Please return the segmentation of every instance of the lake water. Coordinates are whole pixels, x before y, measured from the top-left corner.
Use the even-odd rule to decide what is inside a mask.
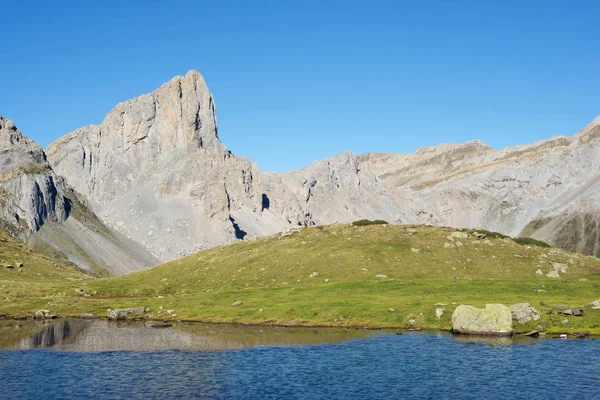
[[[525,340],[471,338],[439,333],[406,333],[402,335],[386,332],[247,327],[179,324],[167,329],[150,328],[140,324],[111,324],[104,321],[60,321],[45,326],[32,322],[0,321],[0,399],[192,399],[196,398],[249,399],[453,399],[600,399],[600,340],[529,339]]]

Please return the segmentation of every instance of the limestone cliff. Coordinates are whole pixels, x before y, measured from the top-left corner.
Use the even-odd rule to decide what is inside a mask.
[[[263,191],[258,168],[247,159],[234,156],[219,142],[214,100],[199,72],[191,71],[185,76],[176,77],[153,92],[117,105],[98,126],[88,126],[72,132],[49,146],[47,153],[54,169],[90,201],[94,209],[104,222],[145,247],[161,260],[168,260],[200,249],[230,242],[237,238],[274,233],[285,225],[283,218],[263,208]],[[243,220],[244,230],[239,226]]]
[[[23,135],[13,122],[0,115],[0,218],[5,229],[14,236],[22,239],[39,230],[45,221],[53,221],[60,222],[65,221],[69,213],[70,204],[66,197],[56,188],[62,184],[52,172],[41,147]]]
[[[31,246],[45,254],[66,259],[96,274],[123,273],[155,264],[156,260],[138,245],[123,238],[105,226],[87,207],[87,201],[68,186],[62,178],[57,176],[51,168],[41,147],[23,135],[13,122],[0,116],[0,226],[13,236],[27,242]]]

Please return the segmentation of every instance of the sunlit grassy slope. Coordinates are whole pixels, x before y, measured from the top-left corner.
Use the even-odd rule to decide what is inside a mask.
[[[585,317],[568,317],[569,323],[562,325],[565,316],[544,314],[546,308],[539,305],[541,300],[550,305],[564,304],[582,306],[600,298],[600,259],[565,252],[558,249],[519,244],[509,238],[490,237],[479,238],[467,229],[450,238],[456,229],[421,226],[364,226],[335,225],[303,229],[290,236],[277,235],[203,251],[159,266],[120,277],[50,284],[52,294],[35,297],[15,297],[1,306],[11,314],[28,314],[42,306],[60,314],[73,315],[82,312],[94,312],[105,316],[106,307],[147,306],[150,310],[150,318],[162,319],[267,324],[366,327],[417,327],[450,329],[450,315],[458,303],[480,306],[493,302],[508,304],[528,302],[543,313],[542,320],[516,329],[524,330],[541,325],[551,331],[586,330],[600,334],[600,310],[585,309]],[[559,278],[548,278],[546,273],[567,267]],[[79,297],[73,288],[83,288],[91,297]],[[435,315],[436,308],[444,308],[444,314],[438,322]],[[231,306],[239,300],[243,305]]]
[[[56,287],[72,282],[80,283],[91,278],[74,268],[48,258],[29,249],[24,243],[17,241],[4,232],[0,231],[0,315],[13,307],[15,302],[22,302],[33,305],[38,304],[45,304],[45,300],[40,300],[41,297],[48,296],[56,292]],[[14,268],[6,268],[10,265]]]

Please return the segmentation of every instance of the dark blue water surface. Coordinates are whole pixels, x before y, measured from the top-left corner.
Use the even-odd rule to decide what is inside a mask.
[[[4,399],[170,399],[215,398],[276,399],[382,399],[386,398],[441,399],[449,398],[478,399],[600,399],[600,340],[549,340],[497,343],[462,341],[448,334],[399,334],[382,334],[335,344],[276,347],[258,347],[240,350],[196,351],[171,350],[152,352],[117,351],[93,352],[63,352],[50,349],[0,351],[0,397]]]

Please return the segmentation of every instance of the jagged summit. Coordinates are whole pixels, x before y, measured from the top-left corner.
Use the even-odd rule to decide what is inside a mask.
[[[163,190],[169,191],[171,185],[179,186],[178,177],[168,174],[169,170],[182,167],[185,157],[202,150],[217,158],[226,158],[227,151],[218,139],[215,103],[202,76],[197,71],[189,71],[185,77],[179,76],[165,83],[155,91],[118,104],[106,116],[101,124],[86,126],[68,134],[51,144],[46,151],[55,170],[60,174],[69,177],[69,181],[83,194],[101,204],[112,201],[121,193],[125,192],[162,173],[162,179],[157,183],[163,185]]]
[[[0,115],[0,153],[2,156],[0,159],[0,171],[7,171],[17,167],[27,167],[32,164],[37,165],[42,168],[46,168],[47,165],[44,153],[40,146],[25,136],[16,126],[14,122]]]

